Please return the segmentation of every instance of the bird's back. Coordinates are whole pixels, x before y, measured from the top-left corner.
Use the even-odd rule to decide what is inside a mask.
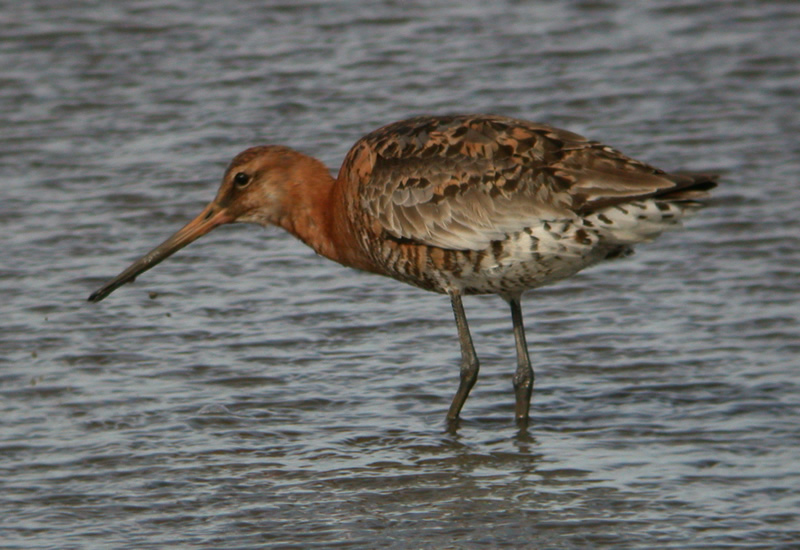
[[[611,148],[566,131],[539,124],[497,116],[420,117],[394,123],[370,133],[356,143],[345,158],[338,179],[350,223],[362,249],[378,271],[411,284],[437,292],[488,293],[512,294],[559,280],[601,260],[626,253],[634,243],[650,240],[688,214],[715,184],[709,175],[672,175],[627,157]]]

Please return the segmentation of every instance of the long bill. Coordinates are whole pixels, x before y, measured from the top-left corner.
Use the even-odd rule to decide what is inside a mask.
[[[88,301],[93,302],[98,302],[102,300],[119,287],[129,282],[134,281],[137,276],[158,264],[179,250],[220,225],[232,222],[233,218],[226,208],[222,208],[212,202],[194,219],[157,247],[133,263],[116,277],[89,296]]]

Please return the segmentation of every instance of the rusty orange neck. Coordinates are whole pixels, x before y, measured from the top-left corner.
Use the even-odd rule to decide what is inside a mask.
[[[292,178],[285,197],[285,215],[278,220],[277,224],[312,248],[319,254],[346,266],[369,271],[374,270],[368,257],[361,250],[351,222],[343,185],[333,178],[323,163],[308,156],[303,163],[299,164]]]

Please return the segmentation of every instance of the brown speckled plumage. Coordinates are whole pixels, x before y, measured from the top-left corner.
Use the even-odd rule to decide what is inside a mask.
[[[630,158],[613,149],[570,132],[535,123],[498,116],[423,116],[390,124],[363,137],[350,149],[335,180],[319,161],[285,147],[261,146],[246,150],[231,161],[215,200],[190,224],[89,297],[95,302],[219,224],[245,222],[282,226],[324,256],[348,266],[389,276],[427,290],[451,295],[462,349],[462,374],[459,389],[447,417],[455,421],[478,373],[478,365],[461,303],[462,294],[497,293],[510,302],[519,361],[515,378],[517,419],[526,420],[533,377],[524,336],[519,302],[522,291],[558,281],[602,260],[626,255],[636,243],[652,240],[664,230],[679,224],[681,218],[697,209],[716,181],[706,174],[670,174]]]
[[[431,291],[444,292],[511,294],[556,281],[609,256],[616,256],[636,242],[650,239],[673,222],[669,218],[697,205],[694,201],[715,184],[706,175],[671,175],[625,156],[611,148],[566,131],[507,117],[479,116],[421,117],[394,123],[372,132],[357,142],[345,158],[336,185],[342,188],[348,217],[363,253],[385,274]],[[614,227],[604,210],[628,203],[643,227],[642,237],[614,238]],[[659,206],[668,205],[668,212],[659,216]]]

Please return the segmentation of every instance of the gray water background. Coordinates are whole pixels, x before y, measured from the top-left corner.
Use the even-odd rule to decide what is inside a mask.
[[[0,548],[800,548],[800,392],[798,386],[800,254],[800,4],[793,1],[333,2],[51,1],[1,2],[0,24]],[[459,351],[448,299],[332,264],[279,230],[234,225],[219,229],[98,305],[85,302],[89,293],[191,218],[212,198],[228,159],[249,145],[279,142],[318,156],[334,171],[355,139],[384,123],[419,113],[491,112],[551,123],[603,141],[663,169],[714,170],[723,175],[713,208],[629,258],[587,271],[561,284],[527,294],[523,305],[537,378],[530,429],[520,432],[513,422],[514,341],[505,304],[494,296],[464,300],[483,368],[456,435],[445,432],[444,416],[457,384]]]

